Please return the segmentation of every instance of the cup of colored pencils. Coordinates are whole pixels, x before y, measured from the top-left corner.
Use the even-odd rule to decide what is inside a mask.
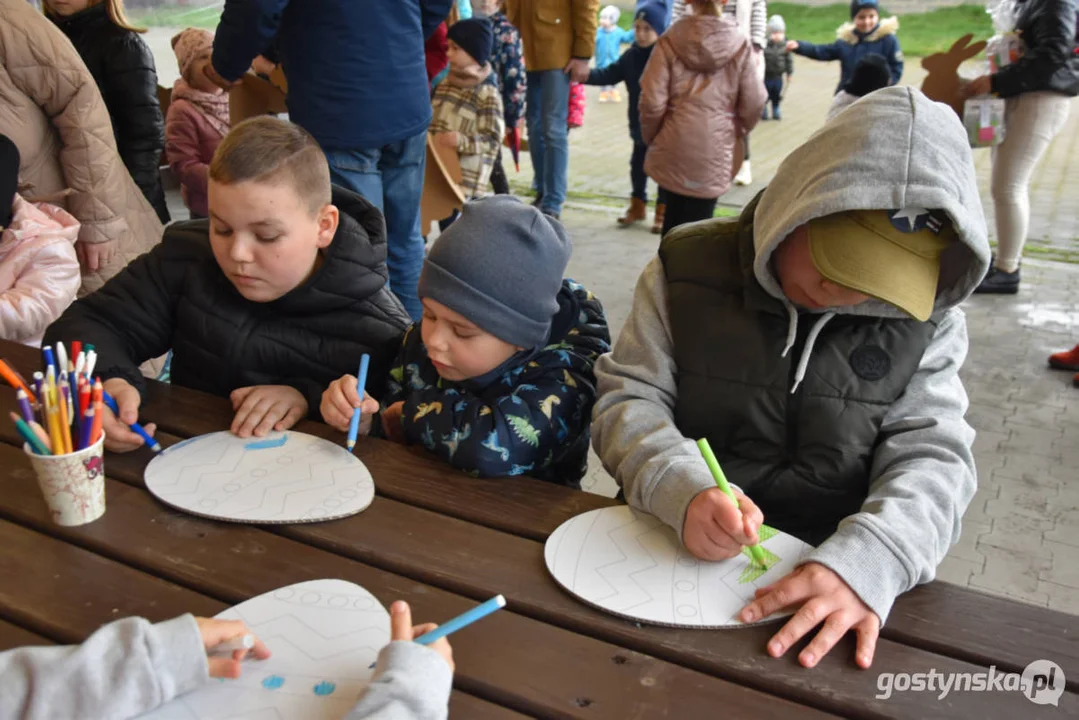
[[[105,513],[104,434],[102,427],[104,395],[101,381],[92,377],[93,362],[87,364],[86,354],[73,343],[72,352],[78,356],[69,359],[62,345],[43,348],[45,371],[34,374],[32,383],[27,383],[6,363],[0,360],[0,374],[15,387],[19,412],[9,414],[24,441],[23,448],[30,460],[54,522],[68,526],[85,524],[97,519]]]

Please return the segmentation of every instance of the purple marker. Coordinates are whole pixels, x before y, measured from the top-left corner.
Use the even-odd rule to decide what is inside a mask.
[[[35,417],[28,396],[24,390],[19,389],[16,394],[17,402],[24,420],[29,424],[35,421]]]

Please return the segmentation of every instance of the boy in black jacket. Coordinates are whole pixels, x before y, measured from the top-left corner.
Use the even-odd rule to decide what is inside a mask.
[[[177,224],[167,229],[161,244],[129,265],[97,292],[73,304],[46,332],[46,343],[81,341],[95,345],[98,355],[97,371],[118,403],[123,424],[137,420],[142,380],[138,365],[173,349],[171,376],[175,384],[231,398],[236,413],[231,430],[242,437],[286,429],[309,414],[317,419],[320,393],[330,381],[353,367],[360,353],[371,353],[371,377],[385,378],[409,317],[387,286],[385,227],[380,212],[357,194],[331,187],[326,157],[310,135],[299,126],[270,117],[259,117],[237,125],[219,145],[209,170],[209,219]],[[103,422],[109,450],[126,452],[142,444],[141,439],[107,412]]]
[[[633,45],[621,55],[616,62],[602,69],[593,69],[585,83],[590,85],[613,86],[624,81],[629,95],[628,112],[630,134],[634,144],[630,161],[632,192],[630,205],[624,215],[616,220],[621,227],[628,227],[647,218],[647,177],[644,166],[647,147],[641,135],[638,107],[640,92],[640,80],[656,42],[667,26],[667,12],[665,4],[658,0],[644,0],[638,4],[634,22],[635,40]],[[662,229],[665,206],[662,187],[657,189],[656,211],[652,232],[658,234]]]

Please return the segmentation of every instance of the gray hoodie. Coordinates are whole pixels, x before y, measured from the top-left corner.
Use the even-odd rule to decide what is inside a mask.
[[[121,720],[141,715],[209,681],[206,654],[196,622],[189,614],[155,625],[141,618],[128,618],[105,625],[79,646],[18,648],[0,654],[0,720]],[[410,642],[392,642],[380,652],[374,678],[346,720],[442,720],[446,718],[452,673],[447,663],[432,649]]]
[[[790,391],[797,392],[819,331],[836,313],[906,318],[898,309],[878,301],[801,315],[784,295],[769,263],[773,251],[796,228],[814,218],[855,209],[928,208],[947,212],[961,240],[943,254],[934,314],[940,323],[905,393],[889,408],[880,431],[882,441],[874,453],[867,497],[859,512],[850,516],[806,559],[833,569],[884,622],[897,595],[934,577],[935,569],[960,534],[960,519],[977,486],[971,447],[975,433],[964,420],[968,400],[958,375],[968,348],[964,313],[957,307],[982,279],[990,261],[986,229],[967,137],[954,112],[912,88],[894,87],[875,92],[858,102],[858,111],[840,113],[786,159],[760,200],[754,216],[755,278],[770,295],[785,302],[790,318],[788,353],[801,321],[813,321]],[[675,363],[664,268],[658,256],[645,268],[636,287],[633,309],[612,353],[601,357],[596,367],[599,396],[593,414],[593,447],[624,490],[630,504],[659,517],[681,535],[687,507],[696,494],[716,486],[692,439],[683,436],[673,421],[679,371]]]

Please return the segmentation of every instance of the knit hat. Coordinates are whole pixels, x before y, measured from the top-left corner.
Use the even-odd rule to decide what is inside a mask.
[[[181,78],[188,79],[188,71],[195,60],[206,51],[212,51],[214,35],[210,30],[196,28],[187,28],[173,37],[171,43],[177,58]]]
[[[770,33],[779,32],[786,33],[786,26],[784,18],[780,15],[776,14],[769,19],[767,25],[767,31]]]
[[[863,9],[871,9],[879,12],[880,9],[878,0],[851,0],[850,9],[850,15],[852,19]]]
[[[493,47],[493,31],[490,21],[485,18],[473,18],[461,20],[449,27],[448,37],[482,67],[488,62]]]
[[[668,12],[666,4],[660,0],[642,0],[637,5],[634,19],[645,20],[659,36],[667,30]]]
[[[941,254],[958,237],[946,214],[919,208],[908,208],[901,210],[859,210],[830,215],[812,220],[807,224],[809,248],[814,265],[823,277],[837,284],[877,298],[893,305],[920,321],[926,321],[933,311],[938,283]]]
[[[6,135],[0,134],[0,228],[7,227],[11,221],[14,199],[18,186],[18,178],[20,163],[20,154],[18,148]]]
[[[599,16],[601,20],[606,20],[613,25],[617,23],[622,11],[619,8],[612,5],[608,5],[601,10]]]
[[[436,240],[425,259],[418,284],[418,296],[439,302],[465,317],[485,331],[510,344],[524,348],[534,348],[546,342],[553,317],[559,309],[557,298],[573,245],[561,224],[512,196],[497,195],[466,203],[459,218]]]
[[[886,87],[891,84],[891,73],[885,57],[876,53],[870,53],[859,60],[856,64],[848,81],[843,85],[843,90],[852,95],[862,97],[876,90]]]

